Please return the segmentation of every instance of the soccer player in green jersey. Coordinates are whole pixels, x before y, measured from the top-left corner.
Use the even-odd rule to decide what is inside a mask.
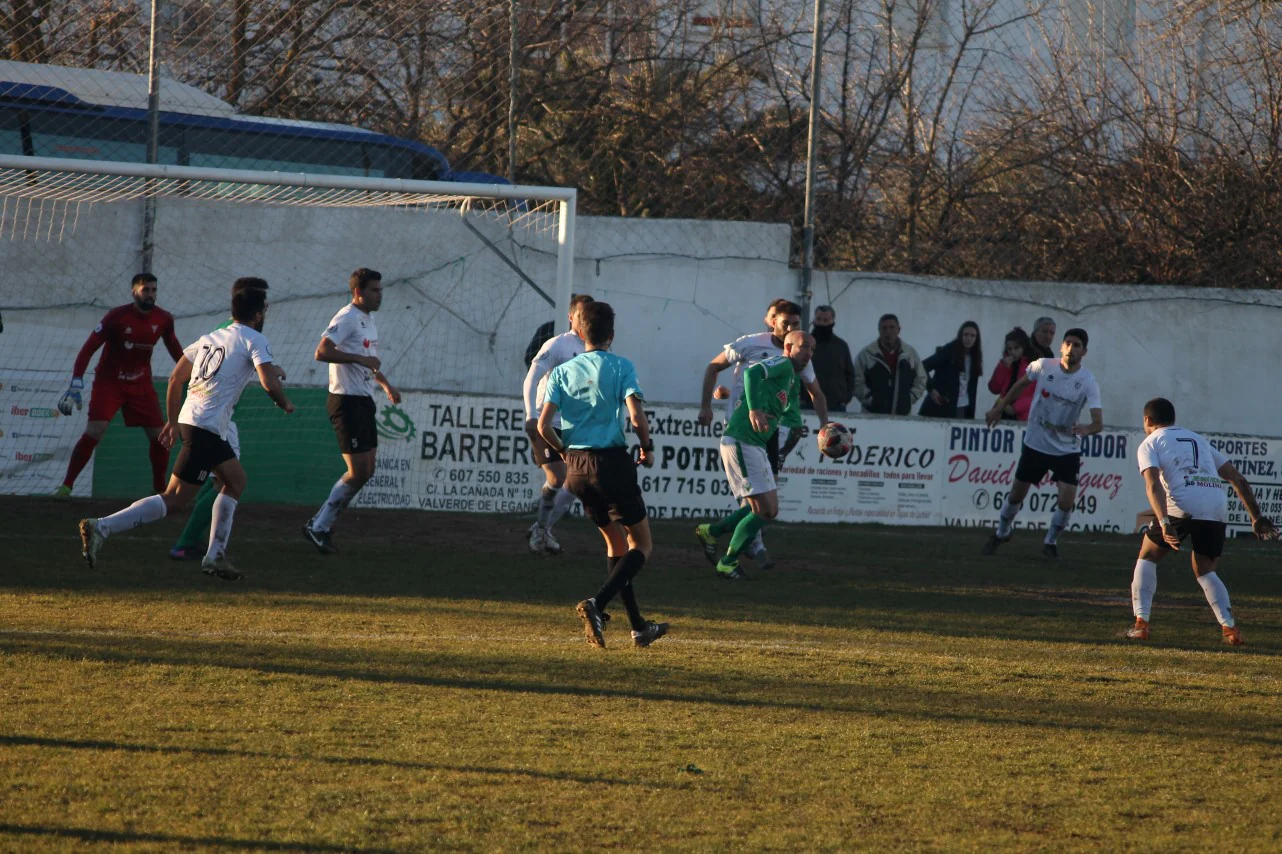
[[[204,544],[209,541],[209,528],[212,521],[213,506],[220,489],[215,478],[210,477],[202,484],[189,515],[187,523],[169,553],[170,558],[174,560],[203,559],[205,552]],[[270,287],[264,279],[252,277],[241,277],[234,282],[232,288],[233,297],[244,290],[255,289],[265,291]],[[228,440],[238,457],[240,452],[237,429],[234,421],[229,424]],[[286,373],[273,363],[268,367],[275,371],[283,383]],[[214,329],[223,329],[235,322],[234,318],[229,318]]]
[[[764,359],[752,365],[744,372],[744,393],[732,413],[721,440],[720,456],[734,498],[747,503],[718,522],[698,526],[696,533],[710,559],[715,557],[718,537],[733,530],[727,553],[715,564],[719,577],[735,580],[747,578],[739,566],[739,555],[761,529],[778,515],[777,487],[766,449],[771,436],[776,433],[796,399],[799,374],[809,363],[814,351],[814,338],[806,333],[795,329],[784,340],[784,356]]]

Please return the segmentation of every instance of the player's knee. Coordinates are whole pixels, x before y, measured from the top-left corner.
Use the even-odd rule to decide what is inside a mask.
[[[90,438],[96,441],[100,440],[105,434],[108,424],[107,422],[89,422],[86,426],[84,434]]]

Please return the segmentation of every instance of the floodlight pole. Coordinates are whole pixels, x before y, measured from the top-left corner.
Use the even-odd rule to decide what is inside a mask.
[[[159,79],[157,49],[157,12],[160,0],[151,0],[150,9],[148,73],[148,131],[146,153],[146,164],[153,165],[158,164],[159,104]],[[141,272],[151,273],[153,266],[156,207],[154,194],[148,192],[143,201],[143,228],[141,262]]]
[[[815,0],[812,34],[812,67],[811,71],[804,207],[802,238],[802,265],[798,301],[801,305],[803,327],[809,325],[814,261],[814,187],[818,130],[822,48],[822,25],[824,0]]]

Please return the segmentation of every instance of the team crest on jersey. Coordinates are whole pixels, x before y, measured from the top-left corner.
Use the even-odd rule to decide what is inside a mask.
[[[132,334],[132,327],[126,327],[124,331],[125,334]]]
[[[785,391],[781,391],[776,394],[778,400],[786,407],[788,400],[788,393]]]
[[[153,324],[151,327],[153,333],[157,331],[158,330],[158,326]]]
[[[1048,382],[1053,382],[1056,376],[1052,375],[1047,375],[1046,379],[1047,379]]]
[[[369,339],[366,337],[363,341],[363,346],[367,349],[369,348],[371,343]]]

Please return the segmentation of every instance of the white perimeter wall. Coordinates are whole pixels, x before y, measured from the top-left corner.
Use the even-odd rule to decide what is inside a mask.
[[[1080,324],[1092,335],[1086,363],[1101,381],[1107,423],[1138,427],[1142,402],[1158,394],[1172,398],[1185,425],[1210,431],[1279,435],[1282,413],[1275,366],[1281,357],[1282,295],[1274,292],[977,281],[829,272],[815,274],[813,302],[837,308],[837,331],[856,351],[874,338],[877,316],[892,311],[901,318],[904,338],[925,357],[970,318],[980,324],[990,369],[1007,329],[1050,314],[1062,330]],[[312,386],[324,382],[324,370],[311,370],[310,353],[328,318],[344,302],[343,283],[352,267],[374,263],[395,283],[400,299],[388,299],[379,322],[383,344],[407,387],[426,387],[410,377],[446,365],[448,378],[471,377],[458,390],[519,394],[524,342],[553,312],[524,288],[515,302],[489,303],[482,282],[499,285],[498,273],[461,264],[435,273],[426,240],[394,237],[408,218],[403,212],[390,211],[372,263],[369,242],[336,239],[333,229],[282,227],[247,240],[235,207],[221,206],[212,220],[192,210],[163,222],[162,304],[179,316],[179,334],[186,344],[225,316],[223,289],[235,275],[266,274],[277,300],[267,332],[290,355],[291,380]],[[580,217],[574,289],[613,303],[620,315],[615,349],[634,360],[651,401],[696,403],[704,366],[723,344],[744,333],[763,330],[764,306],[775,297],[795,297],[800,273],[787,267],[789,228],[783,225]],[[62,275],[52,247],[3,240],[6,281],[0,288],[6,330],[0,337],[0,368],[65,379],[78,348],[105,308],[127,301],[137,223],[127,215],[115,226],[83,216],[78,239],[96,245]],[[536,252],[523,259],[541,281],[552,274],[553,259]],[[152,365],[158,376],[166,375],[171,363],[162,352]],[[439,229],[426,229],[440,243],[458,239]]]
[[[1085,363],[1100,381],[1107,424],[1140,427],[1142,403],[1154,396],[1166,396],[1175,403],[1182,423],[1197,430],[1277,435],[1282,427],[1282,399],[1275,366],[1282,357],[1282,294],[1271,291],[1235,291],[1156,286],[1124,286],[945,279],[823,271],[813,278],[813,304],[830,304],[837,310],[837,331],[855,352],[876,338],[877,317],[888,312],[899,315],[905,339],[925,358],[935,347],[952,339],[963,320],[975,320],[982,330],[987,373],[1000,353],[1005,332],[1018,324],[1031,333],[1034,319],[1047,314],[1056,320],[1060,333],[1072,326],[1084,327],[1092,339]],[[722,345],[740,333],[763,330],[764,306],[775,296],[795,297],[800,273],[787,268],[787,226],[689,222],[675,224],[584,218],[576,268],[576,286],[616,305],[621,314],[615,350],[636,360],[643,384],[654,400],[688,403],[697,401],[703,367]],[[707,260],[626,258],[597,262],[602,244],[638,239],[666,229],[676,229],[688,244],[726,247],[730,256],[753,246],[762,253],[757,259],[727,258]],[[985,390],[980,402],[992,400]]]

